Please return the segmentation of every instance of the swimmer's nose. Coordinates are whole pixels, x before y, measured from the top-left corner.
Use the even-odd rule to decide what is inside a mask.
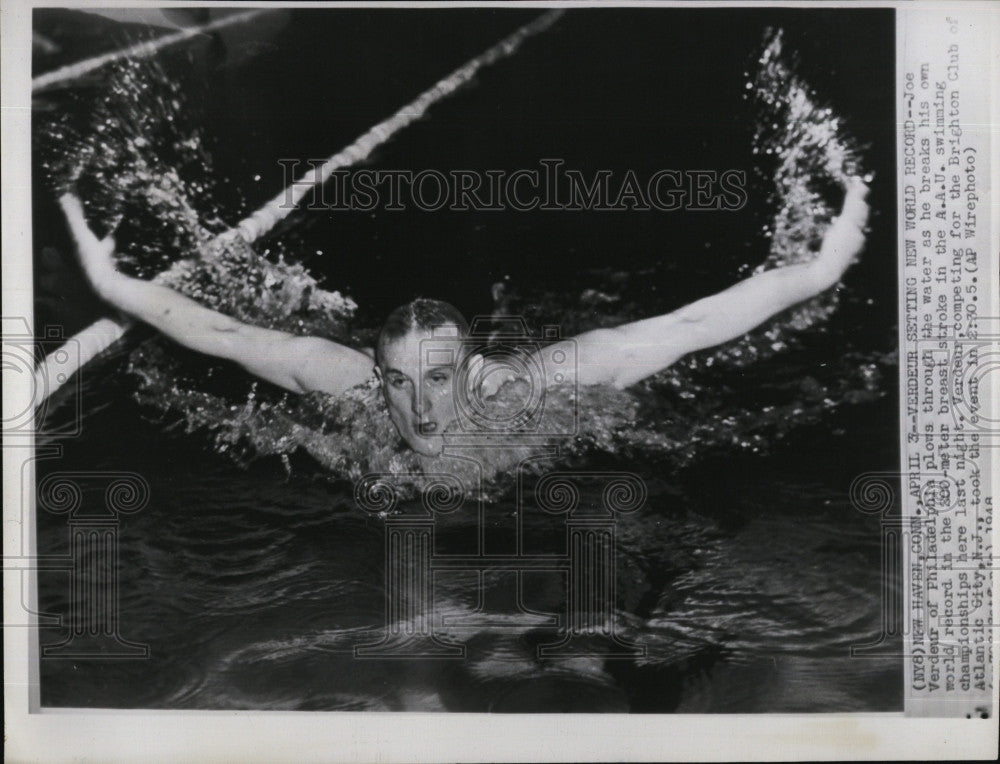
[[[417,429],[421,435],[430,435],[436,432],[438,428],[438,423],[431,421],[418,422]]]
[[[431,403],[428,395],[420,396],[416,390],[412,393],[411,402],[411,410],[418,421],[423,420],[427,413],[431,408]]]

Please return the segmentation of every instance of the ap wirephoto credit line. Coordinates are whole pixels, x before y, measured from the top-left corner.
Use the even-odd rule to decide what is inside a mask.
[[[12,760],[396,761],[960,759],[994,752],[998,741],[994,519],[1000,344],[997,11],[984,3],[635,4],[207,3],[199,7],[15,0],[3,5],[3,357],[5,740]]]
[[[900,302],[902,493],[905,547],[906,711],[924,715],[993,716],[993,649],[996,631],[993,600],[993,479],[1000,426],[990,377],[995,375],[1000,326],[997,304],[997,254],[991,234],[991,199],[990,101],[977,85],[977,74],[989,68],[989,50],[977,44],[972,27],[955,14],[928,11],[909,16],[902,37],[899,101],[902,210],[900,273],[904,290]]]

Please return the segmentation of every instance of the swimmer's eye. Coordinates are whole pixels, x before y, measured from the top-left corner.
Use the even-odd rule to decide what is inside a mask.
[[[399,389],[403,388],[407,384],[408,378],[401,376],[394,376],[389,376],[389,384],[393,387]]]
[[[447,383],[450,379],[450,375],[446,372],[435,372],[428,376],[432,382],[436,384],[443,384]]]

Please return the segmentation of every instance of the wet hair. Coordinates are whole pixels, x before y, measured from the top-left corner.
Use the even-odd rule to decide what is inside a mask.
[[[452,305],[443,301],[425,298],[418,298],[395,309],[389,314],[380,331],[376,345],[376,361],[380,360],[385,345],[404,336],[414,330],[432,330],[441,326],[452,325],[457,327],[460,336],[467,336],[470,327],[463,315]]]

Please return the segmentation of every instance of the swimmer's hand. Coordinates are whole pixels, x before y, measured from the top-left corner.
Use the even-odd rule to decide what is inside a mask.
[[[89,281],[99,294],[108,281],[114,277],[116,271],[113,257],[115,242],[111,235],[103,239],[98,239],[88,225],[80,199],[71,193],[65,193],[59,199],[59,203],[65,215],[68,226],[77,246],[80,263]]]
[[[845,197],[841,213],[832,223],[824,237],[819,254],[811,264],[815,276],[823,288],[830,288],[836,284],[864,247],[865,239],[865,229],[869,214],[869,208],[866,199],[870,190],[860,177],[853,177],[847,182]]]

